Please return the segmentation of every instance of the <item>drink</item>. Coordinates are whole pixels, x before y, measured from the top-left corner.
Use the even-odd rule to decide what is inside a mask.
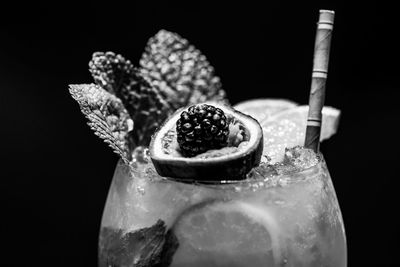
[[[191,184],[175,181],[158,176],[148,157],[138,162],[135,171],[131,172],[127,166],[120,161],[116,169],[104,212],[100,234],[100,266],[133,266],[134,259],[144,258],[149,255],[137,255],[138,251],[129,250],[134,246],[139,247],[138,242],[150,243],[154,236],[147,236],[148,240],[140,240],[134,236],[140,229],[151,228],[161,219],[165,224],[164,235],[170,229],[177,240],[173,255],[169,260],[172,266],[333,266],[346,266],[346,248],[343,224],[334,189],[324,160],[311,155],[312,159],[303,160],[304,168],[290,164],[261,165],[249,173],[246,180],[224,184]]]
[[[326,107],[322,110],[322,99],[314,98],[307,123],[308,106],[298,106],[292,101],[267,99],[252,100],[232,107],[227,103],[226,96],[213,69],[202,54],[178,35],[162,30],[150,40],[138,69],[120,55],[98,52],[94,54],[89,66],[96,84],[70,85],[70,92],[89,121],[90,127],[120,156],[110,188],[101,224],[99,243],[99,267],[138,266],[142,267],[159,266],[346,266],[346,245],[343,221],[326,163],[318,149],[320,140],[328,138],[336,132],[339,113],[337,109]],[[325,80],[318,80],[312,92],[323,92]],[[326,79],[325,73],[318,73],[315,78]],[[307,148],[302,147],[306,138]]]

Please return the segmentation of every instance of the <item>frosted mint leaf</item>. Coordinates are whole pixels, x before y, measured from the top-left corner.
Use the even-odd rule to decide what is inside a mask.
[[[214,68],[210,65],[205,56],[185,39],[174,33],[164,30],[160,30],[154,37],[150,38],[140,61],[142,75],[150,80],[153,86],[157,88],[164,99],[175,109],[192,104],[208,101],[225,101],[225,92],[221,88],[220,79],[214,75]]]
[[[131,62],[120,55],[110,52],[102,53],[104,52],[96,52],[92,54],[92,59],[89,63],[89,69],[94,79],[95,83],[99,85],[103,88],[112,93],[117,94],[128,94],[124,97],[129,98],[129,94],[131,87],[135,86],[136,82],[131,79],[131,76],[137,72],[135,68]]]
[[[128,164],[131,158],[130,153],[128,135],[129,131],[132,130],[132,121],[122,103],[118,98],[96,85],[92,84],[79,84],[70,86],[69,90],[72,96],[79,104],[82,112],[89,121],[88,124],[95,134],[101,138]]]
[[[120,55],[110,52],[95,52],[89,64],[89,69],[96,83],[104,88],[109,92],[120,98],[134,123],[135,129],[132,133],[132,140],[134,146],[142,145],[147,146],[152,135],[160,124],[164,121],[171,112],[171,110],[167,102],[165,102],[156,89],[152,87],[148,81],[144,79],[138,70],[133,66],[131,62]]]

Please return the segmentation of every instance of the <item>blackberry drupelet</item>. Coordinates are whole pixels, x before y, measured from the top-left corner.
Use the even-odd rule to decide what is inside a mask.
[[[218,149],[226,146],[229,133],[229,127],[227,119],[223,111],[219,108],[206,104],[197,104],[189,107],[187,111],[182,112],[176,124],[177,136],[177,140],[183,155],[188,157],[192,157],[211,149]]]

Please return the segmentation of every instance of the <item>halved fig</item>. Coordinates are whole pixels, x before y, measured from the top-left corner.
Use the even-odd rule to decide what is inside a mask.
[[[263,147],[263,131],[257,120],[230,107],[219,103],[203,103],[180,109],[170,116],[153,136],[150,145],[150,155],[156,170],[161,176],[190,181],[206,182],[211,181],[238,180],[244,179],[249,171],[260,163]]]

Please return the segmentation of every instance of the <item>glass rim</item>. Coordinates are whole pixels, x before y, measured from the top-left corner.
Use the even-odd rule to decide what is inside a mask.
[[[159,176],[156,178],[157,182],[173,182],[186,184],[190,185],[210,187],[216,188],[219,187],[223,187],[231,185],[252,184],[261,182],[265,182],[267,179],[276,178],[276,180],[284,180],[281,178],[291,177],[290,182],[287,184],[292,184],[300,180],[297,179],[292,179],[296,176],[302,176],[304,177],[308,175],[306,174],[320,169],[327,165],[321,151],[316,153],[318,161],[315,165],[302,169],[286,173],[282,173],[274,175],[269,175],[262,178],[254,178],[248,177],[249,172],[244,179],[238,180],[226,180],[210,181],[204,180],[186,179],[182,179],[171,177],[165,177]],[[262,163],[251,170],[259,167],[263,164],[268,164],[266,163]],[[150,164],[152,164],[150,159]]]

